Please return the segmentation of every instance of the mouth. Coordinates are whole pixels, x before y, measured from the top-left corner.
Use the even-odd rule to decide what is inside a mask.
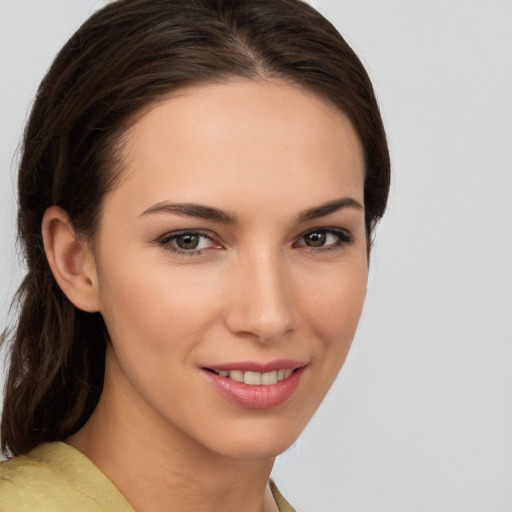
[[[220,377],[230,379],[236,382],[243,383],[251,386],[274,385],[290,377],[294,370],[289,368],[285,369],[280,369],[264,373],[255,371],[231,370],[216,370],[205,368],[206,370],[211,372]]]
[[[212,367],[202,367],[203,374],[207,380],[220,395],[236,406],[248,409],[271,409],[287,402],[294,396],[302,380],[305,371],[308,365],[297,361],[281,360],[266,364],[244,362],[246,363],[233,363]]]

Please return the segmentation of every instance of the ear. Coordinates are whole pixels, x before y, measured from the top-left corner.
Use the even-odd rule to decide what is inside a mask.
[[[67,297],[77,308],[89,312],[97,312],[100,308],[99,293],[96,264],[94,256],[89,244],[79,239],[70,221],[68,214],[61,207],[53,206],[47,209],[43,217],[42,231],[45,253],[52,272],[60,288]]]

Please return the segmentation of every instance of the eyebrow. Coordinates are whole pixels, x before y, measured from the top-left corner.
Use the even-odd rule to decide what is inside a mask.
[[[154,205],[143,212],[140,216],[158,213],[169,213],[181,216],[186,216],[209,220],[226,224],[237,224],[237,215],[212,207],[191,203],[172,203],[164,201]],[[345,208],[355,208],[359,210],[363,209],[362,204],[350,197],[346,197],[334,200],[301,212],[298,216],[299,223],[329,215]]]
[[[165,201],[157,204],[144,211],[141,215],[142,216],[155,213],[169,213],[183,216],[187,216],[209,220],[227,224],[235,224],[237,221],[237,217],[233,214],[221,210],[216,208],[192,203],[172,203]]]
[[[303,222],[322,217],[346,208],[354,208],[359,210],[363,210],[362,204],[350,197],[346,197],[334,200],[333,200],[316,207],[303,211],[299,216],[299,221]]]

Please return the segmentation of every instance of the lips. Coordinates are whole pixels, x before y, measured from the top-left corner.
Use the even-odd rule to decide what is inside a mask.
[[[250,362],[225,364],[202,368],[202,372],[208,381],[219,394],[233,404],[246,409],[268,409],[276,407],[288,401],[295,393],[300,384],[306,365],[302,362],[287,360],[281,360],[265,364]]]

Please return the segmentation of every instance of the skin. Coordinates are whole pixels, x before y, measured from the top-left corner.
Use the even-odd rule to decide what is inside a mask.
[[[363,204],[364,181],[363,150],[348,117],[315,95],[283,82],[239,80],[186,88],[149,107],[129,130],[123,151],[124,175],[119,185],[106,196],[98,235],[92,244],[77,242],[66,214],[54,206],[47,211],[43,225],[47,255],[58,282],[74,304],[88,311],[101,311],[113,343],[107,350],[105,384],[101,399],[89,422],[67,442],[82,451],[108,476],[137,511],[268,511],[276,509],[266,484],[275,458],[296,440],[330,388],[347,355],[363,305],[367,280],[367,252]],[[295,359],[306,364],[298,390],[289,400],[275,408],[260,410],[244,409],[225,400],[204,377],[201,367],[238,361],[268,362],[277,359]],[[223,210],[232,220],[206,219],[159,208],[163,202],[201,205]],[[165,235],[182,230],[199,230],[210,238],[201,238],[201,251],[176,252],[178,239]],[[342,198],[350,198],[350,204],[314,218],[300,218],[304,212]],[[323,246],[310,247],[304,234],[313,231],[326,236]],[[350,242],[324,228],[337,229],[350,236]]]

